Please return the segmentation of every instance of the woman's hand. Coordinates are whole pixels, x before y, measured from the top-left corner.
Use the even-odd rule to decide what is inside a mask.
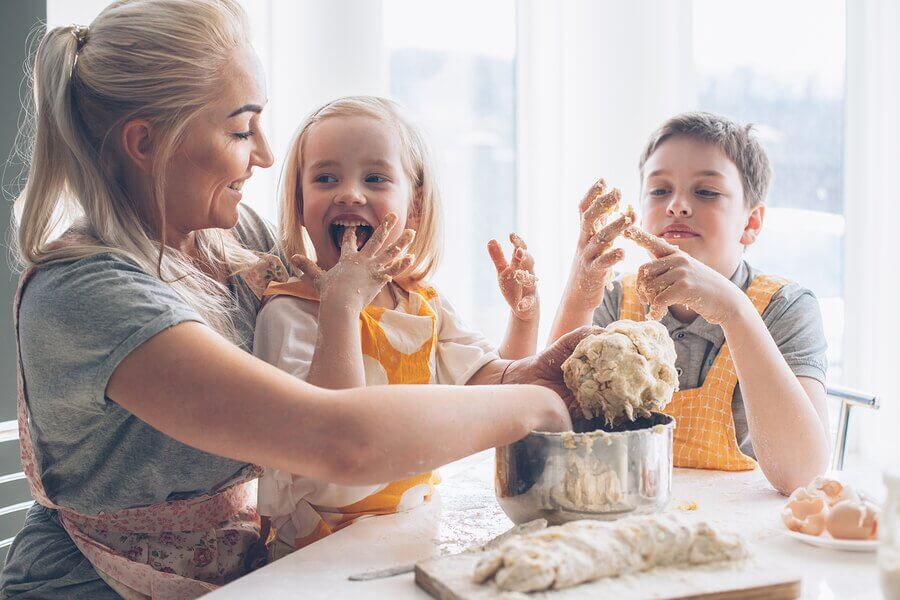
[[[310,283],[319,291],[322,304],[345,306],[355,312],[361,311],[374,299],[385,284],[408,269],[414,259],[414,255],[406,253],[415,236],[415,230],[406,229],[395,243],[385,248],[386,243],[398,226],[397,215],[389,212],[362,249],[357,251],[356,227],[347,227],[343,235],[340,260],[330,270],[324,271],[313,260],[298,254],[291,258],[292,265],[302,273],[301,279]]]
[[[488,251],[497,272],[498,282],[500,290],[515,317],[519,320],[529,322],[539,318],[539,305],[536,287],[536,278],[534,272],[534,259],[527,251],[527,246],[522,238],[515,233],[511,233],[509,238],[514,247],[511,260],[507,262],[500,244],[492,239],[488,244]]]

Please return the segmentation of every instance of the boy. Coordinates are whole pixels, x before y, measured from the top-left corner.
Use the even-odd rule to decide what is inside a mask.
[[[772,175],[767,156],[750,129],[713,114],[696,112],[674,116],[653,133],[640,161],[642,231],[632,226],[623,216],[594,233],[603,216],[618,200],[618,190],[607,191],[601,179],[581,202],[582,231],[570,276],[551,335],[552,339],[591,320],[600,327],[619,319],[645,320],[649,308],[668,330],[676,347],[680,388],[666,412],[676,417],[675,466],[730,470],[752,470],[758,462],[771,485],[785,495],[824,472],[830,455],[825,397],[826,346],[818,303],[812,293],[799,285],[759,273],[742,258],[746,247],[755,242],[764,224],[766,192]],[[620,277],[607,292],[603,284],[612,265],[622,258],[621,250],[609,250],[614,238],[621,232],[650,251],[651,261],[640,268],[636,276]]]

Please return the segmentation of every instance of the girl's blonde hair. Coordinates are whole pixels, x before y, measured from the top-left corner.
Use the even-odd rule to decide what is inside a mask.
[[[356,96],[337,99],[316,110],[304,120],[295,134],[285,161],[280,198],[280,245],[287,257],[300,254],[315,260],[315,251],[305,228],[301,225],[303,209],[302,176],[305,142],[312,127],[328,118],[361,116],[375,119],[395,127],[401,140],[403,167],[414,191],[410,214],[416,221],[416,236],[409,252],[415,255],[414,262],[401,278],[411,282],[421,281],[429,277],[437,267],[442,250],[443,218],[440,198],[433,161],[422,133],[405,116],[397,103],[383,98],[370,96]]]
[[[215,329],[236,341],[227,289],[200,269],[190,258],[165,244],[166,200],[164,193],[167,169],[190,124],[220,90],[221,75],[233,50],[249,44],[244,12],[235,0],[119,0],[105,8],[88,27],[55,27],[44,34],[33,60],[33,104],[28,114],[29,170],[25,186],[15,203],[18,260],[24,267],[76,260],[101,253],[116,253],[165,281]],[[150,121],[154,131],[152,178],[149,206],[142,206],[125,189],[115,141],[123,123],[136,117]],[[195,232],[200,261],[218,272],[234,273],[255,258],[230,232],[211,229]]]

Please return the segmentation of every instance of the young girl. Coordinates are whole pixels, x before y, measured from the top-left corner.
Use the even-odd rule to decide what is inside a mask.
[[[400,113],[395,103],[371,96],[338,99],[317,110],[299,129],[286,162],[280,224],[282,249],[303,276],[281,283],[273,283],[264,291],[267,302],[258,316],[253,353],[283,370],[316,385],[334,389],[386,384],[477,384],[506,366],[488,340],[462,322],[444,296],[426,282],[436,266],[441,248],[441,208],[434,173],[422,136]],[[351,487],[269,469],[259,483],[259,512],[270,517],[277,532],[276,557],[311,543],[364,516],[390,513],[416,507],[429,499],[438,480],[436,472],[410,473],[407,479],[382,485]],[[521,239],[513,235],[514,253],[508,264],[496,240],[488,244],[503,294],[512,307],[509,330],[499,355],[507,359],[533,354],[539,315],[531,260]]]

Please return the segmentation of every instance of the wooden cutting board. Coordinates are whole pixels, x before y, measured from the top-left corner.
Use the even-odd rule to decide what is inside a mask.
[[[692,568],[665,568],[614,578],[608,578],[565,589],[527,595],[528,599],[567,600],[590,598],[612,598],[616,600],[647,599],[671,600],[680,599],[726,600],[739,599],[791,600],[801,595],[801,581],[798,575],[784,572],[751,559],[735,563],[699,566]],[[466,553],[432,559],[416,564],[415,577],[417,585],[439,600],[479,600],[497,597],[499,591],[492,582],[482,585],[473,583],[471,575],[482,553]]]

